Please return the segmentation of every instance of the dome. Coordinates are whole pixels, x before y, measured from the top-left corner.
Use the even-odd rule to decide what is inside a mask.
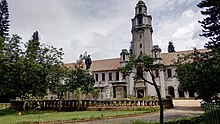
[[[153,52],[154,51],[161,51],[161,50],[158,45],[154,45],[151,51]]]
[[[145,4],[142,0],[138,0],[140,1],[137,3],[137,5],[142,4],[146,5]]]
[[[122,49],[121,53],[119,54],[121,55],[125,54],[123,55],[128,55],[129,54],[127,49]]]

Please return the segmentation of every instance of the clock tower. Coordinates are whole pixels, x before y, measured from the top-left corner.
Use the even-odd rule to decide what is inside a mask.
[[[136,4],[135,11],[135,15],[133,19],[132,20],[132,30],[131,28],[132,36],[131,48],[130,52],[135,55],[138,56],[143,54],[147,55],[151,55],[151,51],[153,46],[152,39],[152,35],[153,31],[152,26],[152,19],[151,15],[148,15],[147,12],[147,7],[143,1],[142,0],[138,0],[140,1]]]

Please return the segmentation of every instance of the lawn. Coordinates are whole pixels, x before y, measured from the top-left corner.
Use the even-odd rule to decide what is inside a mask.
[[[20,115],[18,115],[18,112],[13,110],[2,109],[1,111],[0,109],[0,122],[3,124],[21,124],[27,122],[47,122],[56,121],[75,120],[96,119],[104,118],[108,117],[123,116],[127,115],[136,114],[146,113],[146,111],[82,111],[64,112],[46,111],[30,111],[24,112]]]

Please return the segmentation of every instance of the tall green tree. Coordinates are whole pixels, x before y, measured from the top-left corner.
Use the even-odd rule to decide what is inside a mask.
[[[142,55],[137,57],[134,56],[130,57],[130,59],[128,63],[123,67],[121,67],[120,66],[119,71],[125,75],[130,75],[130,73],[132,73],[134,68],[141,68],[141,74],[138,73],[138,71],[134,74],[137,75],[133,78],[136,80],[140,79],[144,81],[144,82],[149,84],[153,86],[154,86],[155,89],[159,100],[160,108],[160,124],[163,124],[163,104],[161,96],[160,91],[156,83],[155,78],[156,77],[154,72],[158,69],[161,69],[162,65],[160,64],[156,64],[156,59],[146,55]],[[143,75],[143,71],[144,72],[148,73],[151,77],[151,80],[147,80]]]
[[[56,75],[54,74],[61,73],[63,72],[56,72],[59,71],[63,71],[59,69],[62,63],[62,58],[63,54],[62,49],[58,49],[54,47],[40,44],[39,39],[39,35],[37,31],[33,33],[32,38],[33,39],[29,40],[26,46],[25,57],[26,71],[24,74],[26,85],[24,85],[27,91],[23,93],[29,93],[33,95],[34,96],[43,96],[47,94],[47,90],[50,82],[54,80],[54,78],[58,78],[56,77],[60,75]]]
[[[9,22],[9,17],[8,4],[6,0],[1,0],[0,3],[0,36],[5,38],[5,37],[9,35],[9,29],[10,23],[9,25],[10,20]]]
[[[220,88],[219,90],[220,85],[219,80],[220,82],[220,76],[219,78],[220,72],[220,54],[216,52],[211,51],[203,53],[196,50],[193,53],[179,56],[177,63],[177,70],[176,70],[180,84],[179,88],[183,90],[184,91],[196,92],[199,96],[201,98],[206,101],[210,101],[211,99],[216,98],[218,97],[218,93],[220,93]]]
[[[203,34],[200,35],[203,36],[210,39],[209,40],[208,43],[205,44],[205,47],[208,48],[216,48],[220,46],[220,1],[218,0],[202,0],[197,6],[202,9],[200,13],[206,17],[201,21],[199,21],[199,22],[203,28]]]
[[[5,43],[4,54],[5,55],[1,58],[0,71],[0,95],[1,99],[14,98],[19,94],[19,90],[17,86],[19,86],[20,80],[21,65],[19,65],[23,62],[21,62],[22,50],[20,44],[21,46],[21,38],[17,35],[13,35],[12,38],[8,38]]]
[[[30,60],[31,61],[35,61],[38,57],[40,54],[40,47],[39,36],[38,31],[37,31],[33,33],[32,38],[32,39],[27,42],[26,49],[26,58]]]

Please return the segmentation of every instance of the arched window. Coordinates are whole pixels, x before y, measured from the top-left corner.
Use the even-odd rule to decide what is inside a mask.
[[[137,67],[137,78],[139,79],[143,77],[143,68],[141,67]]]
[[[154,53],[155,58],[158,58],[158,52],[156,50]]]
[[[125,59],[125,55],[122,55],[123,62]]]
[[[142,7],[139,7],[139,13],[143,12],[142,11]]]
[[[143,16],[141,15],[139,15],[137,19],[138,19],[138,25],[142,25],[143,23]]]

